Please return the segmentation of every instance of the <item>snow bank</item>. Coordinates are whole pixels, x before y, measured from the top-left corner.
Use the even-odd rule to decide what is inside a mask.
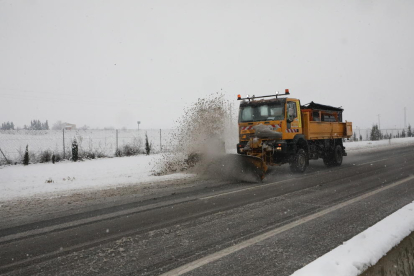
[[[338,276],[356,276],[360,274],[370,266],[375,264],[388,252],[395,246],[399,244],[404,238],[414,231],[414,202],[413,202],[387,217],[383,220],[374,225],[328,253],[317,259],[301,269],[293,273],[291,276],[322,276],[326,275],[329,276],[333,275]]]
[[[344,147],[345,146],[347,151],[358,151],[362,150],[379,149],[385,149],[391,147],[395,147],[407,145],[414,144],[414,137],[408,137],[404,138],[397,138],[389,140],[369,141],[347,142],[344,143]]]
[[[50,197],[60,193],[67,193],[71,191],[86,189],[102,189],[128,185],[138,185],[144,182],[176,179],[190,177],[192,176],[188,174],[178,173],[173,175],[157,176],[151,175],[151,171],[155,162],[160,158],[160,155],[140,156],[90,160],[82,162],[61,162],[54,164],[50,163],[44,164],[34,164],[27,166],[20,165],[0,167],[0,201],[12,200],[18,198],[33,196]]]

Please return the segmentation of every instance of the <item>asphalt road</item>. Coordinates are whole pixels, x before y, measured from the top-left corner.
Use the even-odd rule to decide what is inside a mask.
[[[211,179],[198,179],[182,187],[127,199],[120,197],[110,203],[100,203],[57,214],[38,215],[35,220],[26,218],[12,225],[0,224],[0,274],[11,275],[189,275],[289,275],[414,200],[414,146],[389,150],[349,154],[341,167],[326,168],[321,161],[312,161],[306,174],[292,175],[286,166],[273,168],[263,183],[248,183],[229,180]]]

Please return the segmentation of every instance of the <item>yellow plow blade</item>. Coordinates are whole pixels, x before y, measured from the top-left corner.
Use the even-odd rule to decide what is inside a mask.
[[[244,159],[243,164],[244,162],[244,166],[253,166],[253,167],[249,169],[253,169],[260,178],[262,180],[263,180],[268,169],[267,165],[265,163],[261,158],[253,156],[245,155],[240,155],[240,157]]]
[[[227,154],[215,159],[210,162],[207,170],[209,174],[226,178],[235,179],[250,182],[255,182],[263,180],[266,172],[268,168],[267,167],[263,160],[258,157],[245,155],[235,154]]]

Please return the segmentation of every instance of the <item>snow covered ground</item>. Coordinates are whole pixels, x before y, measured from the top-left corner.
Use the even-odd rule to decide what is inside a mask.
[[[414,231],[414,202],[407,205],[361,233],[346,242],[342,245],[327,253],[291,275],[292,276],[329,276],[333,275],[340,276],[355,276],[359,275],[369,267],[375,264],[388,252],[402,241],[406,237]]]
[[[18,165],[0,167],[0,202],[33,196],[40,197],[52,197],[75,192],[81,190],[103,189],[129,185],[136,185],[151,181],[159,181],[183,178],[194,177],[192,174],[180,173],[163,176],[153,176],[151,172],[155,164],[162,156],[158,154],[149,156],[141,155],[130,157],[95,159],[79,162],[73,162],[67,161],[54,164],[49,163],[43,164],[33,164],[28,166]],[[372,150],[382,149],[390,147],[396,147],[409,144],[414,144],[414,137],[410,138],[405,138],[377,141],[345,142],[345,146],[348,152]]]
[[[362,151],[376,149],[384,149],[393,147],[397,147],[406,145],[410,145],[414,144],[414,137],[408,137],[404,138],[397,138],[388,140],[372,141],[347,142],[344,143],[345,148],[346,146],[346,151]]]
[[[62,162],[54,164],[33,164],[28,166],[18,165],[0,167],[0,206],[6,202],[28,198],[48,198],[71,194],[82,191],[89,191],[109,189],[116,187],[132,185],[142,185],[149,182],[157,182],[165,180],[174,180],[195,177],[195,174],[179,173],[163,176],[153,176],[151,172],[155,163],[163,157],[159,154],[149,156],[141,155],[132,157],[110,158],[91,160],[80,162]],[[382,256],[414,230],[414,202],[413,202],[365,231],[356,236],[347,242],[294,273],[293,276],[310,275],[357,275],[361,273],[361,269],[376,263]],[[406,145],[414,145],[414,138],[400,138],[396,139],[377,141],[345,142],[345,146],[348,152],[370,151]],[[381,243],[376,242],[381,239]]]
[[[156,176],[150,175],[155,163],[162,156],[158,154],[149,156],[141,155],[131,157],[109,158],[90,160],[79,162],[72,162],[68,161],[56,163],[33,164],[26,166],[21,165],[7,166],[0,167],[0,202],[8,201],[16,199],[34,196],[43,198],[52,197],[78,192],[81,190],[104,189],[130,185],[137,185],[152,181],[159,181],[193,177],[191,174],[178,173],[164,176]]]
[[[414,230],[414,202],[404,207],[346,242],[342,245],[322,256],[291,275],[292,276],[329,276],[333,275],[340,276],[355,276],[359,275],[369,267],[376,264],[384,255],[397,245]],[[375,141],[365,141],[344,143],[348,152],[373,150],[406,145],[414,145],[414,137]]]

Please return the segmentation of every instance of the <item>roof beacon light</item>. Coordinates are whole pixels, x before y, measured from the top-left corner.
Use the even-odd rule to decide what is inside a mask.
[[[274,92],[276,93],[272,95],[261,96],[257,96],[257,97],[254,95],[249,96],[249,94],[246,95],[246,98],[242,98],[240,94],[238,94],[237,99],[238,100],[244,100],[242,101],[248,100],[250,103],[250,101],[254,101],[255,99],[271,97],[278,99],[279,96],[285,96],[290,95],[289,90],[290,89],[285,89],[285,93],[281,95],[279,91]]]

